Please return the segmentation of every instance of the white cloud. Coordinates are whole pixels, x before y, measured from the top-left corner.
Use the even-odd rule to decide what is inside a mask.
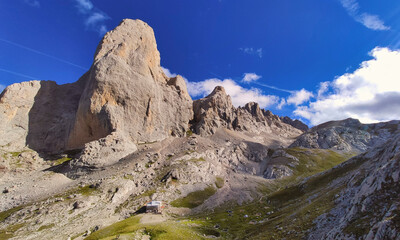
[[[276,108],[279,110],[281,110],[284,105],[286,105],[286,101],[283,97],[279,103]]]
[[[104,21],[108,19],[108,16],[106,14],[98,12],[96,12],[92,14],[86,19],[85,24],[87,26],[92,26]]]
[[[1,84],[0,85],[0,93],[4,90],[6,86]]]
[[[328,91],[330,84],[330,82],[321,82],[319,86],[318,93],[318,97],[320,97]]]
[[[98,32],[100,36],[102,36],[107,32],[107,28],[105,24],[104,23],[105,21],[110,19],[110,17],[105,13],[96,8],[90,0],[75,0],[77,4],[76,6],[80,13],[85,16],[85,19],[84,24],[87,29],[90,30]]]
[[[387,26],[386,27],[383,21],[377,15],[373,15],[368,13],[360,13],[360,8],[359,3],[355,0],[340,0],[341,3],[351,17],[356,21],[362,24],[366,27],[373,30],[388,30],[391,28]]]
[[[391,50],[387,48],[379,48],[377,47],[369,53],[374,59],[362,62],[360,67],[352,73],[347,73],[337,78],[331,82],[321,84],[316,101],[312,102],[307,106],[298,106],[294,113],[297,115],[307,119],[314,125],[331,120],[337,120],[344,119],[349,117],[356,118],[365,123],[369,123],[396,119],[400,119],[400,50]],[[328,94],[324,88],[327,84],[332,90]]]
[[[377,15],[373,15],[365,13],[364,13],[360,15],[358,19],[355,19],[360,22],[366,27],[373,30],[388,30],[391,28],[387,26],[386,27],[383,21]]]
[[[258,49],[250,47],[245,47],[247,48],[240,48],[238,49],[246,54],[259,56],[257,57],[262,58],[263,54],[263,50],[262,48],[258,48]]]
[[[37,0],[24,0],[24,2],[32,7],[36,7],[39,8],[40,6],[40,2]]]
[[[293,104],[297,106],[302,104],[310,100],[311,97],[313,97],[313,93],[308,91],[304,89],[300,89],[302,90],[296,91],[289,96],[286,102],[289,104]]]
[[[178,76],[177,75],[176,73],[171,73],[171,71],[167,68],[165,68],[161,66],[162,69],[166,76],[170,78]]]
[[[89,11],[93,9],[94,5],[93,4],[90,0],[76,0],[78,9],[82,12],[84,13]]]
[[[265,108],[272,105],[277,103],[279,101],[279,97],[271,95],[264,95],[260,89],[254,88],[249,89],[241,87],[241,86],[231,79],[226,79],[222,80],[215,78],[197,82],[187,82],[188,92],[193,97],[204,97],[211,93],[216,86],[220,86],[224,87],[228,95],[230,95],[232,100],[233,105],[237,107],[242,106],[249,102],[257,102],[261,108]]]
[[[261,78],[263,76],[260,76],[254,73],[246,73],[242,76],[244,76],[242,80],[243,81],[247,83],[249,83],[257,80]]]

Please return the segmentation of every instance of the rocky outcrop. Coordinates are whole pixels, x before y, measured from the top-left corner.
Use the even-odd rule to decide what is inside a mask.
[[[384,123],[372,124],[363,124],[358,120],[349,118],[341,121],[332,121],[314,127],[299,137],[290,147],[320,148],[325,149],[331,149],[349,152],[363,152],[386,141],[392,134],[398,131],[399,121],[393,121]]]
[[[305,132],[308,131],[309,127],[305,124],[299,120],[294,120],[286,116],[284,117],[280,117],[280,120],[285,123],[290,125]]]
[[[224,128],[239,131],[244,131],[256,134],[269,134],[273,133],[283,137],[295,137],[304,132],[281,121],[279,117],[266,110],[260,108],[258,104],[253,102],[248,103],[243,107],[235,108],[232,104],[231,98],[226,93],[223,87],[217,86],[210,95],[206,97],[193,102],[194,117],[193,124],[193,128],[196,133],[205,136],[212,135],[220,128]]]
[[[210,135],[215,133],[217,129],[221,127],[229,129],[234,129],[238,127],[237,117],[235,113],[235,109],[232,103],[231,99],[226,93],[224,87],[217,86],[210,95],[202,99],[193,102],[194,118],[194,131],[199,134],[204,135]]]
[[[118,27],[104,36],[96,51],[93,64],[88,72],[76,83],[59,85],[51,81],[34,81],[11,85],[7,87],[0,97],[0,145],[10,150],[18,150],[26,146],[40,152],[51,153],[57,153],[72,149],[80,149],[84,148],[82,162],[88,163],[86,154],[92,152],[89,158],[101,158],[101,165],[108,161],[115,162],[114,158],[129,154],[136,149],[135,143],[158,141],[170,136],[184,136],[193,115],[192,106],[192,101],[188,93],[184,79],[180,76],[172,78],[166,77],[160,66],[160,57],[157,47],[153,30],[145,23],[139,20],[124,19]],[[116,148],[111,146],[114,141],[126,144],[124,148]],[[103,149],[94,155],[92,151],[100,147]],[[107,153],[113,149],[114,154]],[[110,148],[104,151],[104,147]]]
[[[315,220],[315,227],[311,229],[308,239],[400,239],[399,213],[400,205],[398,200],[400,189],[399,185],[400,173],[400,135],[398,134],[381,145],[340,165],[337,168],[325,173],[333,175],[329,172],[335,171],[342,174],[343,177],[333,182],[334,186],[346,186],[340,193],[336,195],[335,207]]]
[[[170,79],[164,74],[160,66],[160,57],[156,44],[154,33],[151,27],[139,20],[125,19],[117,28],[106,34],[97,49],[84,91],[80,100],[75,123],[69,139],[68,148],[82,148],[85,143],[105,137],[113,132],[122,132],[130,141],[141,142],[159,141],[169,136],[183,136],[188,128],[188,123],[192,116],[192,100],[188,94],[184,80],[180,76]]]
[[[54,153],[62,151],[66,148],[70,131],[72,127],[86,75],[84,75],[80,80],[72,84],[58,85],[52,81],[33,81],[18,83],[7,87],[0,97],[0,145],[4,149],[11,151],[19,151],[26,146],[39,152]]]

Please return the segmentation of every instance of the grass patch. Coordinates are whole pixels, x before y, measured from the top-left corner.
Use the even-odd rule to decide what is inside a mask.
[[[0,222],[1,222],[5,221],[8,217],[15,213],[19,211],[24,207],[22,206],[18,206],[20,207],[16,207],[0,213]]]
[[[148,190],[144,192],[144,193],[139,196],[143,197],[151,197],[155,192],[156,194],[156,189],[150,189],[152,190]]]
[[[0,230],[0,239],[5,239],[3,240],[9,239],[14,237],[15,232],[21,228],[25,225],[25,223],[21,223],[19,224],[15,224],[7,227],[6,229]]]
[[[38,231],[43,231],[41,230],[49,229],[55,226],[55,225],[53,222],[52,224],[44,225],[39,228]]]
[[[187,195],[187,196],[175,200],[170,203],[173,207],[177,207],[194,208],[203,204],[203,202],[216,193],[216,189],[210,186],[203,190],[192,192]]]
[[[186,131],[186,137],[189,137],[193,135],[192,129],[191,131],[190,129]]]
[[[90,196],[97,192],[97,191],[96,187],[95,187],[91,185],[85,185],[87,186],[79,187],[78,188],[75,192],[84,196]]]
[[[10,152],[11,156],[14,157],[18,157],[23,151],[19,152]]]
[[[345,154],[336,152],[332,150],[320,149],[291,148],[290,148],[285,151],[289,154],[299,159],[299,163],[293,170],[295,171],[295,175],[300,176],[310,176],[316,173],[322,172],[326,170],[330,169],[339,164],[343,162],[353,156],[355,154]]]
[[[69,157],[64,157],[59,159],[58,159],[53,162],[54,166],[60,165],[73,159]]]
[[[222,188],[223,187],[225,182],[223,178],[221,177],[216,177],[216,179],[215,184],[217,188]]]
[[[350,158],[354,156],[354,154],[343,153],[339,153],[331,150],[321,149],[311,149],[301,148],[295,147],[297,148],[292,148],[286,149],[287,153],[295,157],[299,160],[298,165],[290,168],[293,170],[293,175],[291,176],[276,180],[272,183],[267,186],[260,186],[259,191],[266,194],[270,194],[274,192],[294,186],[298,183],[305,178],[309,177],[327,170],[331,169],[339,164],[344,162]]]
[[[205,239],[199,235],[203,233],[190,226],[185,225],[179,222],[170,221],[157,224],[140,224],[140,216],[135,216],[113,224],[105,228],[100,230],[93,233],[84,240],[114,239],[121,237],[124,239],[129,239],[134,238],[137,234],[142,235],[148,235],[153,240],[164,240],[187,239]]]

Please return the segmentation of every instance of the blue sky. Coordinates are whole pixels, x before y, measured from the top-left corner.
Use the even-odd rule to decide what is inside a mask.
[[[224,85],[236,105],[242,105],[244,101],[259,101],[261,106],[277,114],[300,119],[312,125],[328,120],[355,117],[367,122],[400,119],[400,106],[392,101],[400,100],[400,57],[400,3],[396,0],[377,1],[373,0],[332,0],[328,1],[314,0],[204,0],[200,1],[174,0],[169,1],[157,0],[136,1],[132,0],[111,1],[107,0],[1,0],[0,8],[0,88],[18,82],[34,79],[53,80],[60,84],[76,81],[91,65],[94,52],[103,34],[117,26],[123,18],[141,19],[154,28],[161,57],[161,65],[172,73],[178,73],[187,79],[190,92],[193,98],[203,97],[217,84]],[[385,103],[386,108],[378,107]]]

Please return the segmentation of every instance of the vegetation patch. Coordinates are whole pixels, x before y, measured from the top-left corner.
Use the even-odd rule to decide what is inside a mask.
[[[23,227],[26,224],[24,223],[19,223],[21,224],[16,224],[9,226],[5,229],[0,230],[0,239],[5,239],[3,240],[9,239],[13,237],[16,231]]]
[[[47,229],[53,228],[55,226],[54,222],[53,224],[44,225],[39,228],[38,231],[41,231]]]
[[[94,194],[98,191],[95,186],[91,185],[85,185],[87,186],[77,187],[79,188],[74,191],[74,192],[80,194],[84,196],[90,196]]]
[[[189,193],[187,196],[175,200],[170,203],[173,207],[177,207],[194,208],[203,204],[203,202],[216,193],[216,188],[210,186],[202,190]]]
[[[170,221],[157,224],[140,224],[140,216],[135,216],[124,220],[111,225],[105,228],[95,232],[85,239],[86,240],[111,239],[130,239],[136,237],[139,235],[145,235],[149,236],[153,240],[164,240],[187,239],[205,239],[200,235],[203,233],[190,226],[186,225],[181,222]]]
[[[225,182],[223,178],[221,177],[216,177],[216,179],[215,184],[217,188],[222,188],[223,187]]]
[[[6,211],[0,212],[0,222],[1,222],[5,221],[8,217],[15,213],[19,211],[23,208],[23,206],[20,206],[13,208]]]
[[[186,136],[189,137],[193,135],[192,129],[191,131],[190,129],[186,131]]]
[[[53,162],[54,167],[55,166],[60,165],[73,159],[69,157],[64,157],[59,159],[58,159]]]

